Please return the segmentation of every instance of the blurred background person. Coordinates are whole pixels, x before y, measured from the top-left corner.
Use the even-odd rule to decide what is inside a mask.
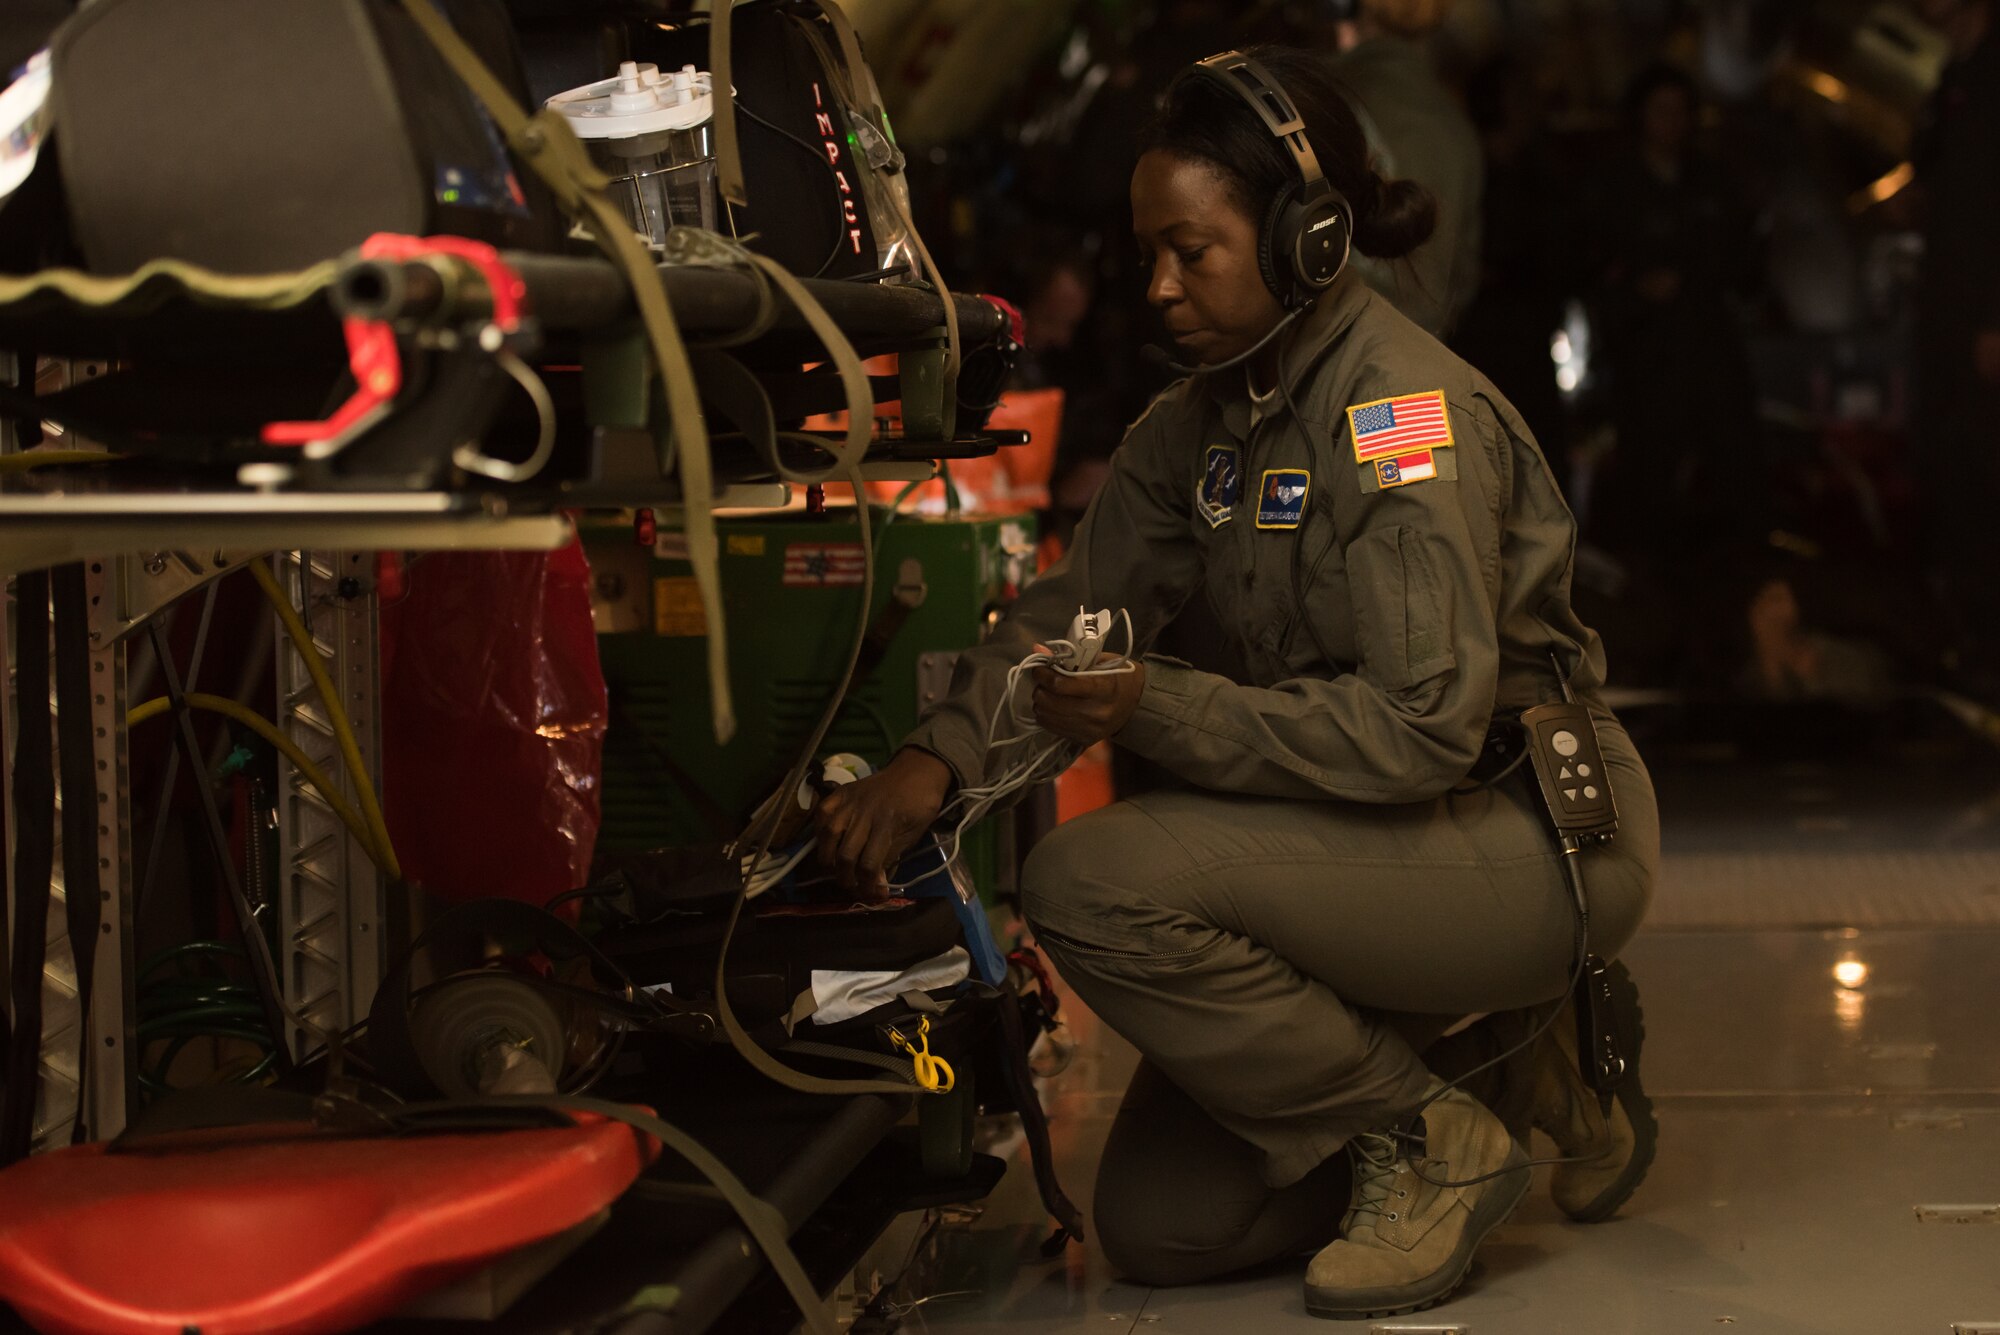
[[[1920,9],[1950,40],[1950,57],[1917,138],[1912,158],[1924,197],[1924,251],[1916,299],[1915,371],[1920,439],[1931,458],[1933,547],[1962,641],[1959,663],[1966,681],[1989,695],[2000,682],[2000,526],[1992,513],[2000,493],[2000,225],[2000,25],[1991,0],[1925,0]]]
[[[1378,170],[1385,178],[1409,178],[1425,186],[1439,202],[1439,222],[1434,236],[1404,261],[1357,259],[1355,267],[1372,288],[1390,299],[1402,313],[1434,336],[1447,336],[1470,301],[1478,285],[1483,167],[1479,136],[1458,97],[1439,78],[1425,41],[1446,18],[1452,0],[1359,0],[1357,18],[1336,25],[1337,72],[1362,123]]]
[[[1025,346],[1014,377],[1021,389],[1059,389],[1064,397],[1051,486],[1050,527],[1064,539],[1108,474],[1110,453],[1123,425],[1116,396],[1108,392],[1101,371],[1102,349],[1087,340],[1089,318],[1098,305],[1099,287],[1096,266],[1092,258],[1079,249],[1044,252],[1032,265],[1023,309]]]
[[[1476,70],[1467,87],[1467,108],[1477,128],[1485,159],[1478,286],[1452,340],[1453,349],[1488,376],[1523,416],[1554,466],[1563,471],[1569,422],[1551,361],[1550,338],[1561,327],[1574,276],[1567,258],[1574,253],[1574,200],[1567,171],[1549,143],[1541,96],[1521,67],[1503,57]]]
[[[1760,277],[1751,216],[1723,168],[1697,147],[1700,106],[1695,82],[1679,69],[1659,64],[1637,77],[1626,98],[1628,137],[1624,151],[1603,173],[1589,221],[1596,253],[1595,330],[1609,376],[1609,410],[1617,444],[1594,489],[1590,532],[1594,542],[1623,557],[1674,565],[1710,549],[1734,527],[1739,483],[1731,476],[1748,465],[1756,450],[1755,395],[1745,343],[1732,302]]]

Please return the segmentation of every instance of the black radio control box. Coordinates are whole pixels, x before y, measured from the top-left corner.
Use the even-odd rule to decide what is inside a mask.
[[[1558,836],[1590,842],[1608,838],[1617,830],[1618,818],[1609,775],[1601,753],[1595,728],[1587,707],[1576,703],[1551,703],[1529,709],[1519,717],[1545,802]]]

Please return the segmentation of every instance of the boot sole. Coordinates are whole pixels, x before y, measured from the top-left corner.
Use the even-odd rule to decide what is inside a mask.
[[[1630,1055],[1630,1073],[1613,1095],[1624,1109],[1635,1135],[1634,1153],[1623,1171],[1607,1188],[1582,1209],[1568,1213],[1572,1220],[1582,1223],[1598,1223],[1610,1219],[1627,1202],[1646,1177],[1657,1153],[1658,1126],[1652,1101],[1643,1091],[1640,1060],[1645,1036],[1644,1016],[1636,986],[1622,961],[1612,963],[1608,977],[1620,1023],[1620,1044]]]
[[[1436,1306],[1450,1297],[1465,1280],[1478,1245],[1496,1228],[1511,1216],[1531,1187],[1528,1155],[1516,1144],[1511,1150],[1504,1166],[1512,1170],[1495,1179],[1481,1197],[1454,1252],[1440,1270],[1413,1284],[1371,1290],[1335,1291],[1305,1286],[1305,1306],[1310,1315],[1326,1319],[1351,1320],[1403,1315]]]

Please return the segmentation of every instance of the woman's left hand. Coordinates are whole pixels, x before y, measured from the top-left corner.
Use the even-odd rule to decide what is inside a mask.
[[[1052,735],[1086,747],[1116,734],[1135,712],[1145,685],[1145,666],[1136,662],[1131,672],[1067,675],[1045,666],[1034,671],[1033,712],[1039,724]]]

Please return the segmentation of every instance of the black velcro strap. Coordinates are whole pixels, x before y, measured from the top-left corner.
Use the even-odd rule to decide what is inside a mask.
[[[78,1111],[72,1129],[72,1143],[81,1143],[86,1129],[82,1100],[90,1064],[90,1017],[101,913],[97,850],[100,809],[91,703],[93,691],[88,622],[88,598],[83,565],[71,562],[52,571],[58,736],[62,798],[62,839],[66,925],[73,954],[79,1011]]]
[[[1047,1121],[1028,1068],[1028,1044],[1022,1024],[1020,997],[1011,979],[1003,980],[1000,1013],[1006,1052],[1002,1067],[1022,1121],[1041,1198],[1046,1209],[1058,1224],[1058,1230],[1043,1245],[1044,1255],[1054,1255],[1069,1238],[1082,1243],[1085,1237],[1081,1212],[1065,1195],[1056,1174]]]
[[[16,605],[17,721],[13,794],[15,821],[14,863],[16,896],[11,965],[14,1027],[8,1052],[4,1105],[0,1105],[0,1166],[25,1159],[32,1141],[41,1049],[43,972],[54,853],[54,723],[50,691],[49,577],[45,571],[27,571],[18,576]]]

